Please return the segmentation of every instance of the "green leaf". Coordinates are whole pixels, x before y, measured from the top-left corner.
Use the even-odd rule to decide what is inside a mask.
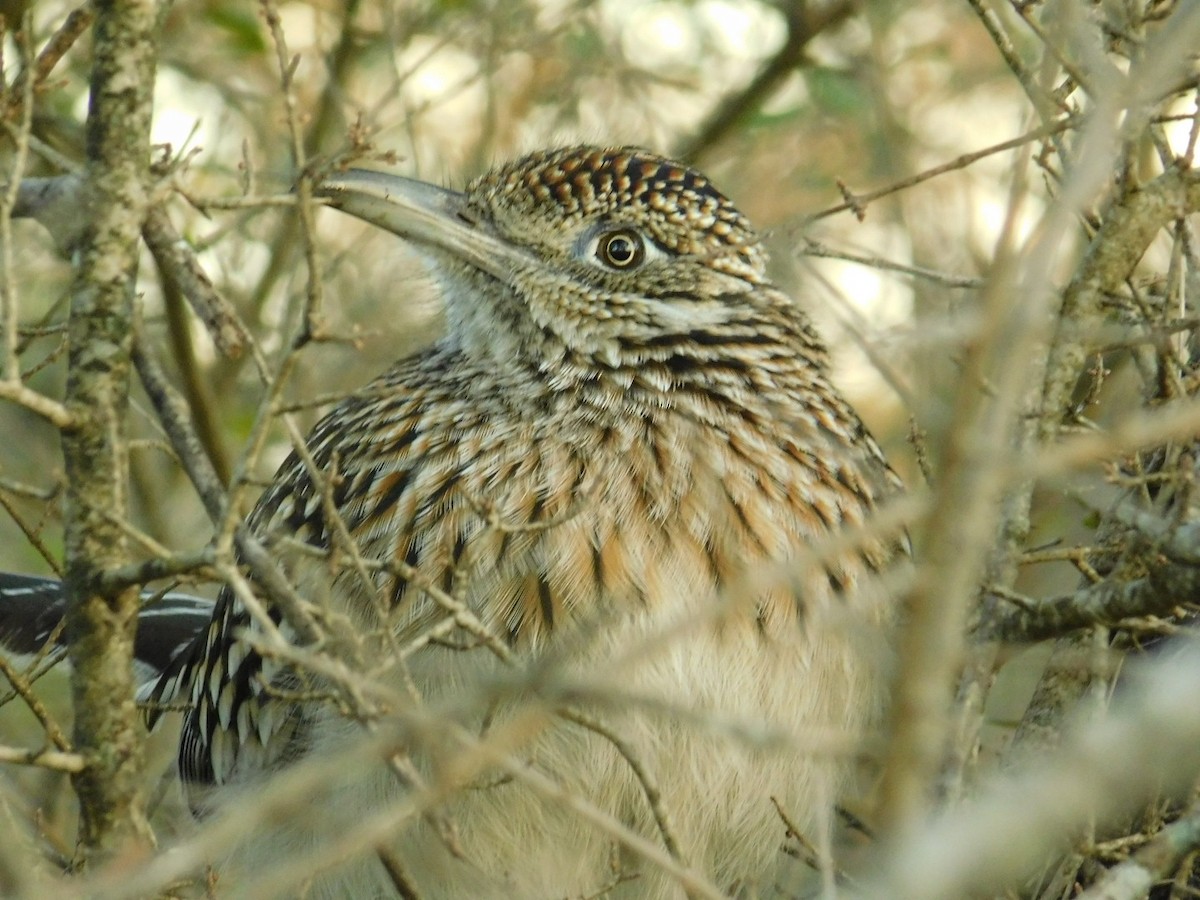
[[[208,10],[207,17],[210,22],[232,39],[229,44],[230,49],[248,55],[255,55],[266,51],[266,44],[259,20],[254,10],[258,7],[240,3],[223,6],[214,6]]]
[[[841,114],[862,112],[870,107],[869,99],[865,92],[863,84],[850,73],[828,68],[814,68],[806,71],[806,82],[814,105],[830,113]]]

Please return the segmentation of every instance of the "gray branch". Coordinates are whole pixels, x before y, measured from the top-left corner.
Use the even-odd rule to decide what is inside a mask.
[[[104,590],[102,573],[127,561],[127,537],[120,524],[127,514],[127,446],[125,420],[128,397],[131,326],[140,234],[147,204],[149,140],[155,65],[156,3],[149,0],[95,3],[94,55],[87,129],[87,159],[84,194],[89,200],[75,251],[78,264],[71,302],[66,405],[73,423],[61,434],[67,480],[66,502],[65,563],[76,749],[88,762],[74,779],[81,815],[79,842],[80,862],[100,862],[150,842],[140,787],[143,766],[142,737],[135,704],[132,661],[139,600],[137,589]]]
[[[1086,587],[1071,594],[1042,601],[1033,606],[1021,608],[1000,608],[980,624],[974,635],[979,641],[1034,642],[1063,636],[1075,631],[1096,626],[1114,626],[1132,618],[1169,615],[1185,604],[1194,603],[1200,595],[1200,566],[1168,562],[1154,567],[1144,577],[1127,582],[1107,581]]]

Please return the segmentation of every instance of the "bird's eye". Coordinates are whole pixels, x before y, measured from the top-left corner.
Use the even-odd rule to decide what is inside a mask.
[[[619,230],[601,234],[597,247],[597,258],[606,265],[615,269],[629,269],[639,264],[645,256],[645,248],[641,237],[633,231]]]

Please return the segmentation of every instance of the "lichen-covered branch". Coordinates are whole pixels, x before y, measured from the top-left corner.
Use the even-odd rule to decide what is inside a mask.
[[[142,764],[141,736],[134,699],[132,655],[139,596],[135,588],[105,592],[101,578],[106,569],[126,562],[126,536],[119,522],[127,515],[127,452],[125,422],[129,381],[132,311],[140,236],[147,203],[149,137],[155,68],[157,4],[149,0],[107,0],[95,3],[94,55],[87,126],[86,223],[78,249],[78,266],[71,299],[68,371],[65,404],[73,422],[61,437],[67,477],[65,547],[75,747],[88,762],[74,778],[81,809],[79,848],[83,862],[109,859],[130,846],[148,839],[139,787]]]
[[[1154,885],[1169,876],[1172,869],[1189,854],[1200,848],[1200,804],[1194,804],[1187,814],[1165,827],[1128,859],[1115,866],[1087,890],[1077,895],[1076,900],[1136,900],[1145,896]]]
[[[1041,438],[1048,441],[1057,431],[1089,352],[1094,352],[1093,342],[1108,318],[1103,299],[1119,289],[1160,231],[1175,220],[1200,211],[1200,170],[1170,170],[1141,188],[1124,196],[1107,211],[1103,224],[1092,240],[1081,266],[1064,293],[1059,330],[1051,350],[1043,396],[1041,423]]]
[[[1064,636],[1070,632],[1099,625],[1114,626],[1127,619],[1145,616],[1164,616],[1200,597],[1200,566],[1169,563],[1152,568],[1144,577],[1126,582],[1106,581],[1083,588],[1073,593],[1040,601],[1035,606],[1003,608],[987,619],[975,634],[978,639],[1011,642],[1032,642]]]

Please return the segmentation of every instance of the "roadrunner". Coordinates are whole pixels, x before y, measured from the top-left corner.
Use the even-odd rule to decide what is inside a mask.
[[[390,175],[356,170],[333,174],[318,191],[332,206],[404,237],[426,256],[445,300],[448,334],[337,405],[283,465],[247,522],[295,585],[296,608],[254,601],[225,587],[208,626],[144,695],[185,705],[178,766],[197,807],[208,807],[294,762],[348,755],[364,731],[388,736],[368,765],[337,766],[285,825],[258,828],[242,850],[248,872],[334,842],[392,805],[391,825],[364,845],[345,847],[310,887],[319,896],[514,897],[677,897],[685,894],[788,895],[781,850],[789,821],[823,852],[831,811],[850,774],[856,739],[877,722],[886,690],[886,631],[893,614],[879,578],[904,551],[903,538],[871,529],[871,512],[899,487],[877,444],[830,380],[826,349],[796,304],[768,279],[764,247],[748,221],[700,172],[638,149],[574,147],[531,154],[482,176],[461,193]]]

